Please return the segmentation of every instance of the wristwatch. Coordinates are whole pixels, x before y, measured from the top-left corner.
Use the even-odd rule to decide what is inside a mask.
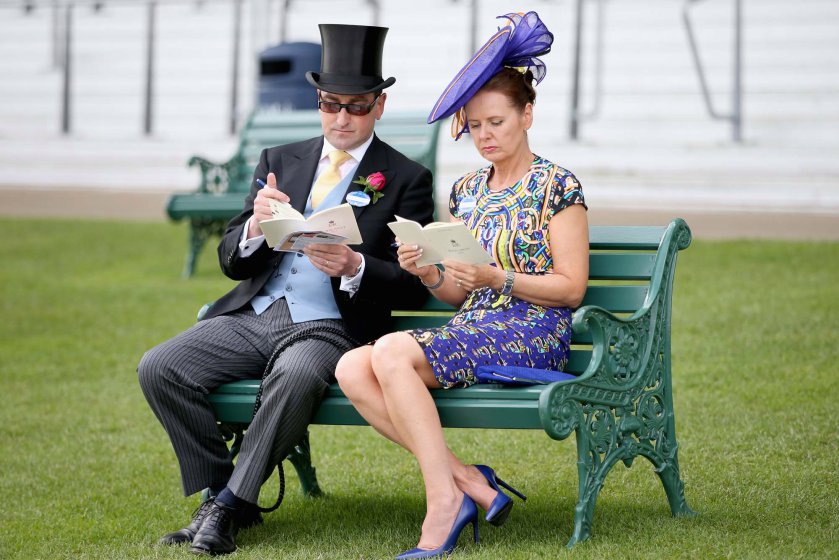
[[[515,278],[515,273],[512,271],[505,271],[505,280],[499,292],[501,294],[506,296],[510,295],[512,291]]]

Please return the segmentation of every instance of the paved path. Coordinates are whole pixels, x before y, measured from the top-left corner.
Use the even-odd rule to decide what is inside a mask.
[[[736,238],[810,240],[839,240],[839,216],[833,214],[769,211],[713,210],[691,210],[674,208],[626,209],[593,206],[589,213],[590,223],[597,225],[662,225],[676,217],[682,217],[687,221],[697,239],[732,239]],[[163,210],[168,194],[163,192],[130,192],[110,190],[82,189],[40,190],[29,188],[2,188],[0,192],[0,216],[116,219],[162,221],[167,219]]]
[[[765,0],[744,14],[744,142],[732,143],[730,126],[707,117],[681,19],[682,6],[669,0],[607,3],[604,13],[602,92],[596,118],[583,120],[579,142],[568,140],[574,3],[566,0],[534,5],[556,36],[547,79],[540,85],[534,127],[528,132],[533,151],[573,171],[583,183],[592,224],[661,224],[676,216],[685,217],[698,238],[839,239],[839,66],[838,3],[834,0]],[[163,208],[168,193],[195,189],[199,176],[185,164],[192,153],[223,161],[233,153],[237,139],[227,134],[231,89],[231,1],[199,2],[183,0],[160,3],[153,135],[140,134],[145,10],[143,3],[112,1],[102,10],[76,9],[74,24],[73,133],[65,137],[58,132],[62,76],[53,62],[52,10],[38,9],[28,14],[7,2],[0,7],[0,150],[0,216],[51,216],[165,221]],[[464,29],[469,3],[434,0],[411,3],[398,0],[381,0],[381,24],[390,27],[383,69],[399,78],[389,93],[386,111],[425,110],[471,52]],[[730,106],[732,16],[730,2],[704,2],[691,9],[716,108],[725,114]],[[243,118],[254,97],[254,52],[277,40],[278,14],[250,9],[261,2],[247,1],[245,11],[238,114]],[[346,11],[346,1],[296,2],[288,17],[289,40],[318,40],[317,25],[324,13],[340,13],[342,23],[370,24],[369,9]],[[482,164],[468,139],[454,144],[443,132],[438,149],[437,198],[442,202],[457,175]],[[595,14],[587,11],[581,109],[588,115],[595,106]],[[478,37],[487,37],[496,27],[492,16],[510,11],[507,0],[485,0],[479,3]],[[436,41],[426,41],[431,29]]]

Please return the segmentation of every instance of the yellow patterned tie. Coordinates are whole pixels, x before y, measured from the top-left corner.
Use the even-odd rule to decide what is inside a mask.
[[[342,150],[334,150],[327,155],[330,161],[329,166],[325,169],[317,179],[313,187],[312,194],[312,207],[316,209],[336,185],[341,181],[341,177],[339,169],[341,165],[351,157],[348,153]]]

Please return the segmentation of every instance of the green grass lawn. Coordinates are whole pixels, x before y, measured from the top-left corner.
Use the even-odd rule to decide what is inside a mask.
[[[630,470],[619,464],[611,473],[596,505],[592,540],[569,551],[564,548],[571,531],[577,487],[574,439],[556,443],[537,431],[448,430],[449,445],[467,462],[485,462],[530,496],[526,505],[518,503],[508,523],[499,530],[482,522],[479,546],[461,541],[458,558],[839,558],[837,397],[839,353],[839,243],[696,242],[678,258],[674,304],[673,333],[674,392],[681,465],[689,505],[701,515],[692,519],[671,519],[662,487],[648,463],[639,459]],[[233,285],[219,274],[212,248],[202,257],[193,280],[180,279],[187,230],[169,224],[9,220],[0,220],[0,307],[0,399],[0,558],[186,558],[187,550],[156,547],[157,537],[186,523],[197,501],[181,497],[177,466],[166,436],[145,403],[136,380],[136,365],[144,350],[190,326],[200,306]],[[412,458],[366,428],[313,426],[311,432],[315,464],[326,498],[304,500],[293,477],[283,506],[260,527],[240,534],[237,558],[390,558],[415,544],[425,509],[421,481]],[[263,502],[272,501],[277,485],[273,480],[263,491]]]

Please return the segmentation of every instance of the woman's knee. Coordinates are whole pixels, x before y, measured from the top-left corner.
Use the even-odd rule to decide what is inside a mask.
[[[348,351],[340,359],[336,367],[335,374],[336,380],[344,391],[350,390],[362,383],[369,380],[372,373],[370,360],[371,348],[367,346]]]
[[[384,376],[391,378],[393,373],[412,369],[415,361],[417,352],[421,352],[417,343],[410,334],[402,332],[395,332],[384,336],[375,342],[371,355],[371,362],[374,373],[380,381],[384,380]]]

